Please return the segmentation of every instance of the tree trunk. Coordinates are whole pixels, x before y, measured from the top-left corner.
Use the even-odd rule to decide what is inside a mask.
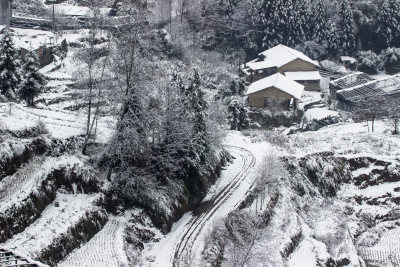
[[[372,134],[374,131],[374,119],[372,119]]]
[[[255,208],[256,212],[256,216],[257,215],[258,205],[258,195],[256,198],[256,210]]]

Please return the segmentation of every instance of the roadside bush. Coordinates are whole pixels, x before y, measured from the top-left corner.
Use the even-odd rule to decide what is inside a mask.
[[[383,63],[386,73],[390,74],[394,74],[400,72],[400,48],[387,48],[386,50],[382,51],[381,55],[380,55],[382,63]]]
[[[321,45],[320,45],[313,41],[307,41],[303,43],[296,46],[296,49],[302,52],[308,56],[309,57],[315,60],[319,60],[326,59],[327,55],[327,52],[325,48]]]
[[[37,121],[36,125],[32,127],[27,127],[20,130],[18,130],[10,132],[14,137],[21,138],[31,138],[36,137],[43,134],[47,134],[49,132],[48,131],[45,125],[41,120]]]
[[[371,51],[362,51],[357,55],[358,63],[358,70],[364,72],[368,74],[377,74],[379,69],[381,65],[380,57],[373,52]]]

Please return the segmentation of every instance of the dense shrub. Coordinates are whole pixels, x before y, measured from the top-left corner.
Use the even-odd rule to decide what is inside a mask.
[[[326,59],[327,57],[327,52],[324,46],[320,45],[313,41],[307,41],[297,46],[296,45],[296,49],[302,52],[309,57],[313,59],[318,60]]]
[[[392,74],[400,72],[400,48],[389,48],[381,52],[381,60],[384,66],[385,70],[388,74]]]
[[[358,70],[369,74],[377,74],[378,70],[381,65],[380,57],[373,52],[371,51],[360,51],[357,57],[358,59]]]

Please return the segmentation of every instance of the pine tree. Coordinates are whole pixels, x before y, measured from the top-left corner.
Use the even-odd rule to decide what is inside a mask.
[[[14,45],[10,31],[6,31],[0,41],[0,93],[6,97],[10,99],[15,99],[15,93],[19,85],[21,78],[19,72],[20,70],[19,57]]]
[[[23,79],[19,89],[18,94],[20,98],[26,101],[29,106],[34,106],[34,98],[42,92],[45,84],[45,79],[43,75],[39,71],[40,66],[38,58],[34,52],[29,52],[26,57],[25,63],[22,68],[23,75]]]
[[[356,50],[355,25],[353,18],[353,15],[347,0],[340,0],[339,9],[339,19],[340,17],[339,26],[339,31],[340,37],[339,39],[342,52],[346,53],[350,55],[354,54]]]
[[[315,6],[314,5],[313,20],[313,40],[319,44],[322,44],[327,33],[327,29],[325,17],[326,17],[325,10],[324,2],[321,0],[319,0]]]
[[[303,23],[300,10],[299,11],[300,6],[298,6],[298,0],[291,0],[293,1],[288,1],[288,7],[287,11],[288,21],[289,22],[288,27],[288,32],[286,44],[293,47],[298,44],[302,41],[304,40],[305,35],[303,27]]]
[[[263,47],[268,49],[279,44],[282,44],[290,46],[294,46],[304,39],[304,31],[302,27],[302,23],[304,26],[304,21],[302,21],[304,15],[299,12],[298,7],[297,0],[284,0],[286,1],[278,0],[265,0],[262,6],[262,22],[264,29]]]
[[[249,127],[250,120],[249,120],[248,116],[248,112],[246,108],[244,107],[242,103],[235,99],[229,104],[228,109],[229,115],[228,119],[230,123],[231,130],[236,130],[240,131]]]
[[[326,27],[326,33],[324,37],[323,45],[324,45],[328,54],[331,58],[335,58],[336,57],[339,50],[339,39],[338,37],[335,23],[333,21],[329,20]]]
[[[206,122],[206,116],[205,111],[207,107],[207,104],[204,98],[204,92],[201,85],[201,78],[198,70],[194,69],[192,77],[189,78],[189,86],[185,90],[185,94],[189,103],[189,109],[193,112],[194,118],[194,138],[196,142],[196,146],[193,151],[196,154],[192,155],[196,158],[200,159],[200,161],[204,163],[206,155],[208,148]]]
[[[310,24],[309,19],[311,16],[311,12],[306,1],[307,0],[294,0],[295,12],[296,10],[297,14],[298,24],[300,28],[302,33],[302,37],[301,40],[306,40],[309,38],[311,30],[311,22]]]
[[[397,0],[387,0],[383,5],[380,11],[377,21],[377,28],[378,26],[377,32],[381,39],[382,44],[382,48],[386,48],[392,46],[400,46],[400,2]]]
[[[287,26],[290,24],[288,23],[287,10],[288,8],[286,4],[279,0],[271,1],[266,0],[262,6],[262,21],[264,28],[263,48],[268,49],[275,46],[279,44],[284,44],[284,39],[287,32]]]

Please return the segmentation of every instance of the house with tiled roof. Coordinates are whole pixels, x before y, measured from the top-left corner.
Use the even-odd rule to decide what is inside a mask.
[[[319,63],[313,60],[301,52],[284,45],[278,45],[261,53],[260,52],[258,58],[246,63],[241,66],[241,75],[245,77],[247,82],[252,83],[274,74],[279,73],[303,85],[306,91],[320,91],[320,82],[322,78],[319,74],[317,68],[319,67]]]
[[[262,108],[267,107],[277,100],[280,104],[282,110],[295,110],[298,108],[298,104],[303,94],[304,86],[298,83],[279,73],[277,73],[272,75],[265,78],[259,80],[251,84],[248,88],[246,94],[248,97],[248,102],[251,107],[258,108]]]

